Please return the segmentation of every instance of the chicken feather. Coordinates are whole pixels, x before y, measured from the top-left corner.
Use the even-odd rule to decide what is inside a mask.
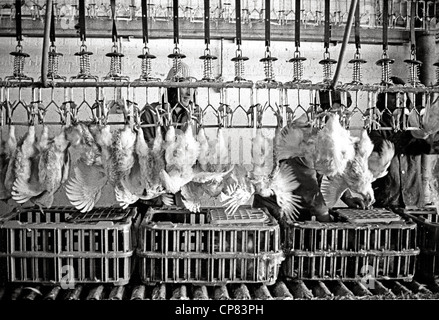
[[[426,104],[425,108],[418,113],[416,109],[412,110],[409,115],[408,120],[409,125],[420,129],[411,131],[412,135],[416,138],[428,140],[429,138],[434,136],[439,130],[439,96],[436,96],[433,102]]]
[[[264,197],[276,196],[277,205],[279,205],[281,214],[286,216],[287,219],[294,220],[298,217],[298,209],[301,208],[300,202],[301,198],[293,193],[299,186],[293,170],[283,163],[276,162],[270,163],[270,161],[278,157],[279,153],[275,145],[271,157],[267,149],[270,140],[262,135],[261,129],[258,129],[252,143],[252,158],[251,160],[253,169],[248,174],[245,167],[241,166],[237,166],[230,178],[232,179],[226,179],[225,187],[221,194],[221,200],[226,208],[226,213],[233,214],[241,205],[245,205],[251,199],[254,194],[258,194]],[[273,141],[279,141],[279,137],[275,136]],[[281,130],[276,130],[275,134],[281,134]]]
[[[111,147],[112,139],[112,133],[109,125],[92,124],[89,128],[96,144],[98,150],[95,155],[93,164],[87,165],[87,160],[79,159],[73,166],[73,174],[65,185],[66,195],[72,205],[82,212],[88,212],[93,209],[100,198],[104,187],[107,183],[109,174],[108,170],[109,166],[110,152],[109,148]]]

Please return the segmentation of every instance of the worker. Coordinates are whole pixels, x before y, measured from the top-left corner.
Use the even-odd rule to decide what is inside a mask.
[[[189,110],[192,110],[194,118],[198,117],[199,113],[199,108],[195,100],[196,89],[186,87],[172,88],[173,87],[165,89],[167,90],[166,94],[161,97],[163,101],[153,103],[146,108],[142,115],[141,120],[144,124],[158,124],[158,117],[164,115],[167,107],[166,104],[167,103],[171,112],[172,121],[176,128],[183,131],[186,129],[189,122]],[[187,64],[181,61],[181,73],[177,75],[174,66],[170,69],[165,80],[178,82],[181,81],[190,81],[193,79],[190,75],[190,70]],[[143,127],[145,138],[147,142],[152,142],[155,136],[155,127]],[[163,129],[163,135],[164,137],[167,129],[167,123],[165,122],[162,127]],[[196,129],[197,121],[192,122]],[[160,115],[155,112],[157,107]]]
[[[317,221],[325,222],[332,221],[329,209],[326,205],[320,187],[323,176],[316,171],[312,166],[311,160],[301,157],[295,157],[281,161],[288,164],[293,170],[297,180],[300,185],[293,193],[301,197],[301,209],[299,209],[299,215],[298,220],[302,221],[307,220],[311,220],[314,216]],[[331,91],[330,95],[327,91],[319,92],[320,99],[320,103],[317,109],[319,113],[330,111],[338,112],[348,109],[352,103],[351,95],[347,92],[346,99],[346,106],[342,102],[340,91]],[[259,195],[254,195],[253,207],[265,207],[275,218],[280,219],[280,208],[273,197],[263,197]],[[364,208],[364,202],[358,197],[353,196],[349,190],[342,195],[341,200],[346,206],[354,208]]]
[[[374,207],[391,208],[420,207],[424,207],[424,191],[422,179],[422,155],[430,153],[431,145],[424,139],[414,137],[410,130],[405,131],[401,130],[378,130],[370,130],[369,136],[374,144],[374,150],[378,152],[381,148],[383,140],[387,139],[394,143],[395,147],[395,154],[388,169],[388,174],[374,181],[372,185],[375,197]],[[382,114],[379,121],[381,127],[392,127],[393,120],[392,113],[402,105],[397,106],[397,101],[402,104],[405,99],[397,99],[397,93],[391,92],[383,93],[378,93],[376,107]],[[405,85],[404,81],[398,77],[390,77],[394,85]],[[406,99],[406,110],[411,110],[413,105],[410,99]],[[423,107],[420,104],[422,99],[414,99],[418,102],[416,106],[418,109]]]
[[[190,123],[189,118],[192,114],[192,118],[193,133],[197,132],[199,112],[199,107],[196,103],[195,99],[196,95],[196,88],[184,87],[170,87],[166,89],[166,94],[161,95],[162,102],[156,102],[146,106],[144,111],[141,116],[141,124],[159,124],[159,117],[163,118],[161,124],[163,138],[165,138],[166,132],[169,127],[167,109],[171,112],[170,116],[172,123],[176,129],[176,135],[184,132]],[[177,82],[186,81],[191,81],[194,79],[190,74],[190,69],[186,63],[181,62],[181,71],[177,73],[174,67],[170,69],[165,80]],[[161,196],[150,200],[138,200],[139,209],[145,209],[151,206],[161,207],[163,204]],[[156,136],[156,126],[143,126],[142,128],[144,133],[145,139],[150,146]],[[180,192],[172,196],[174,204],[184,208],[181,198]]]

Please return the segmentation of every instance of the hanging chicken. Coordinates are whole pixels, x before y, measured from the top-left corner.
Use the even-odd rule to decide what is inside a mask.
[[[12,197],[16,202],[21,204],[30,201],[42,209],[51,207],[54,200],[54,195],[58,190],[67,180],[70,167],[70,161],[68,148],[72,142],[76,143],[80,134],[75,126],[69,126],[61,128],[61,132],[54,137],[47,140],[47,146],[42,145],[40,154],[34,153],[31,159],[37,167],[32,168],[30,176],[27,179],[26,175],[17,175],[13,185]]]
[[[392,142],[384,143],[381,152],[372,153],[373,145],[364,129],[360,138],[351,136],[350,132],[341,126],[338,114],[329,114],[325,127],[320,130],[307,125],[299,118],[284,128],[279,141],[278,153],[280,160],[296,157],[304,157],[313,165],[313,169],[324,176],[321,186],[321,190],[327,206],[332,207],[347,189],[362,196],[366,206],[370,206],[374,200],[371,183],[376,179],[386,174],[389,165],[394,153],[394,148]]]
[[[134,163],[128,175],[127,175],[121,180],[121,184],[126,195],[126,199],[130,199],[131,203],[126,202],[122,205],[124,207],[139,200],[150,200],[160,196],[164,203],[169,205],[173,204],[170,198],[165,195],[167,191],[165,190],[158,174],[161,160],[157,158],[160,152],[160,145],[154,145],[150,148],[145,140],[143,132],[139,127],[136,131],[136,142],[134,152]],[[162,170],[164,167],[164,163],[162,167]],[[159,143],[158,139],[156,142]]]
[[[199,143],[195,138],[191,124],[190,122],[185,131],[177,134],[174,126],[170,125],[166,133],[165,140],[165,160],[166,166],[161,172],[161,177],[166,190],[170,193],[174,194],[180,191],[182,187],[193,179],[194,175],[194,170],[193,168],[197,160],[199,153]]]
[[[436,95],[436,98],[430,103],[426,104],[425,108],[421,109],[418,114],[417,110],[412,110],[409,115],[408,119],[409,125],[419,128],[419,130],[411,130],[412,135],[416,138],[428,140],[433,139],[435,135],[439,130],[439,96]]]
[[[234,166],[228,163],[228,154],[222,127],[218,128],[216,138],[210,140],[206,135],[204,127],[201,127],[196,138],[199,144],[199,153],[198,160],[194,168],[194,174],[192,179],[186,184],[181,187],[182,201],[186,208],[191,211],[196,212],[200,210],[202,200],[207,197],[214,198],[218,197],[224,187],[224,179],[231,174]]]
[[[386,175],[395,151],[393,143],[387,140],[384,140],[380,151],[373,151],[374,146],[366,130],[363,130],[360,138],[355,143],[355,157],[348,161],[346,168],[342,174],[338,174],[331,177],[325,176],[322,181],[321,189],[325,202],[328,207],[333,207],[347,189],[362,196],[366,207],[371,206],[375,201],[374,192],[372,188],[372,182]]]
[[[26,182],[31,178],[32,168],[37,168],[38,166],[37,158],[38,150],[36,146],[36,130],[34,125],[30,125],[27,132],[19,139],[15,153],[14,157],[10,163],[7,170],[6,175],[5,182],[5,186],[11,193],[12,198],[13,188],[14,184],[17,179],[20,179]]]
[[[15,133],[15,126],[10,124],[7,141],[3,140],[0,143],[0,200],[6,201],[11,198],[12,182],[8,182],[8,172],[11,174],[11,171],[7,171],[9,167],[12,168],[13,166],[15,156],[15,152],[17,145],[17,141]]]
[[[124,128],[117,130],[113,135],[113,141],[111,147],[109,174],[109,181],[114,187],[116,199],[121,205],[122,207],[126,207],[130,204],[135,202],[137,197],[130,192],[122,182],[129,174],[135,162],[135,152],[136,134],[130,124],[125,124]]]
[[[150,156],[151,164],[151,174],[149,178],[150,189],[148,191],[150,195],[148,196],[152,199],[161,196],[165,204],[172,205],[172,198],[168,195],[161,177],[162,175],[162,171],[165,170],[166,165],[165,160],[165,142],[163,138],[161,127],[158,125],[156,128],[156,133],[152,143]]]
[[[279,163],[277,159],[272,163],[273,155],[267,150],[270,143],[269,139],[262,135],[262,129],[256,129],[256,134],[252,141],[252,169],[248,171],[246,167],[236,166],[227,182],[227,186],[221,196],[228,214],[232,214],[242,205],[246,204],[254,194],[258,194],[264,197],[275,195],[277,203],[281,210],[281,215],[285,215],[287,219],[294,220],[297,218],[300,198],[293,194],[293,191],[298,188],[299,184],[297,181],[292,169],[283,163]],[[278,155],[277,150],[273,150],[274,154]],[[279,138],[275,135],[274,142]]]
[[[110,157],[110,149],[112,141],[112,133],[109,125],[96,123],[90,125],[87,129],[81,125],[81,142],[70,148],[72,159],[72,174],[65,186],[66,196],[74,207],[82,212],[87,212],[94,208],[101,196],[103,188],[107,184],[109,172],[108,172]],[[77,160],[73,160],[75,152]],[[91,134],[91,138],[87,133],[87,130]]]
[[[165,205],[173,205],[173,197],[165,188],[162,179],[162,171],[166,169],[165,156],[165,146],[163,142],[162,129],[160,125],[156,125],[156,135],[152,142],[152,145],[148,145],[141,127],[141,114],[140,110],[136,109],[135,116],[135,122],[136,140],[134,150],[134,162],[129,173],[124,176],[120,181],[120,186],[117,190],[117,198],[122,194],[124,201],[120,201],[121,206],[125,207],[139,200],[150,200],[159,197]]]
[[[304,157],[312,162],[314,168],[320,173],[327,176],[332,176],[344,172],[348,162],[354,158],[355,154],[355,140],[351,135],[349,131],[341,126],[338,114],[329,114],[328,119],[324,128],[320,130],[307,124],[302,117],[291,123],[282,129],[279,141],[277,146],[277,150],[279,161],[285,159],[296,157]]]

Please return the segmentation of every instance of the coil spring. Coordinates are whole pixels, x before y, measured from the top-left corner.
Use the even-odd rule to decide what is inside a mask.
[[[47,74],[49,78],[57,78],[59,77],[58,73],[59,67],[59,57],[61,54],[56,52],[56,47],[52,45],[50,48],[49,54],[48,57],[48,74]]]
[[[330,58],[330,55],[327,49],[326,50],[324,54],[324,59],[318,62],[323,65],[323,82],[331,82],[332,80],[332,65],[336,63],[337,61],[333,59]]]
[[[242,52],[240,48],[239,47],[237,48],[235,57],[231,59],[234,63],[235,75],[234,81],[246,81],[244,77],[244,61],[248,60],[248,57],[242,56]]]
[[[327,62],[323,63],[323,80],[326,81],[331,81],[332,77],[332,64]]]
[[[183,77],[182,72],[182,61],[180,56],[178,55],[176,55],[173,59],[173,67],[175,71],[175,73],[174,77],[178,79]]]
[[[419,65],[416,60],[412,60],[410,61],[406,61],[408,64],[409,77],[408,82],[412,85],[414,86],[420,83],[419,76],[420,74]]]
[[[381,83],[386,85],[392,83],[390,82],[391,72],[391,64],[395,61],[392,59],[388,58],[386,51],[384,51],[381,59],[376,62],[376,64],[381,66]]]
[[[436,66],[436,84],[439,84],[439,62],[437,62],[433,64]]]
[[[59,58],[57,54],[49,54],[48,61],[48,73],[49,77],[53,77],[57,75],[58,74]]]
[[[270,52],[269,47],[266,47],[265,57],[259,60],[264,64],[265,81],[269,82],[271,81],[275,81],[275,77],[273,65],[273,62],[277,60],[277,58],[273,57],[272,57]]]
[[[239,58],[235,59],[234,63],[235,75],[235,80],[239,80],[244,79],[244,72],[245,70],[244,65],[244,61],[240,56]]]
[[[303,66],[303,60],[297,59],[296,58],[293,62],[293,77],[294,81],[301,81],[301,80],[303,76],[304,67]]]
[[[110,70],[109,74],[112,76],[119,76],[121,73],[121,64],[122,66],[121,56],[119,55],[113,55],[111,56],[110,65]]]
[[[263,61],[264,65],[264,71],[266,79],[264,80],[268,81],[272,81],[275,78],[273,66],[273,60],[270,58],[268,58]]]
[[[151,62],[151,58],[146,55],[146,54],[142,57],[141,62],[141,78],[146,79],[147,79],[151,78],[152,70]]]
[[[361,84],[362,82],[362,69],[361,65],[367,62],[363,59],[362,59],[358,49],[354,55],[354,58],[349,61],[353,66],[353,70],[352,81],[353,84]]]
[[[14,77],[15,77],[19,78],[24,77],[24,70],[25,56],[21,55],[15,55],[14,58],[13,73]]]
[[[354,63],[353,61],[353,74],[352,78],[354,83],[361,83],[362,75],[361,63],[359,61],[355,61]]]
[[[212,68],[212,59],[210,58],[205,58],[203,62],[203,80],[214,80]]]
[[[383,61],[381,65],[382,66],[381,71],[381,78],[382,82],[387,83],[391,82],[390,81],[391,71],[391,65],[389,61]]]
[[[90,55],[87,53],[83,51],[81,55],[80,56],[80,72],[79,70],[80,75],[90,75],[91,71],[90,59]]]

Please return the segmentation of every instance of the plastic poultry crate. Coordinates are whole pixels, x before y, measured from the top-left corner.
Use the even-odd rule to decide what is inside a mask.
[[[134,263],[132,259],[134,253],[136,237],[136,229],[140,223],[136,208],[96,208],[87,213],[82,213],[72,207],[55,207],[41,211],[37,208],[32,207],[14,211],[0,222],[0,257],[6,265],[7,275],[7,281],[13,282],[45,283],[67,285],[77,283],[112,283],[116,285],[122,285],[128,283],[134,268]]]
[[[282,271],[289,278],[324,280],[359,280],[369,277],[377,279],[399,279],[408,281],[412,280],[416,270],[416,260],[420,251],[416,243],[417,231],[416,223],[408,221],[389,211],[380,209],[362,210],[360,215],[356,210],[342,208],[331,211],[335,222],[323,222],[309,221],[297,222],[288,225],[282,224],[282,234],[285,253],[285,259],[282,263]],[[383,214],[381,222],[379,218],[379,213]]]
[[[280,230],[277,221],[264,209],[253,208],[245,206],[238,209],[234,216],[226,215],[223,208],[202,208],[199,212],[195,213],[179,208],[149,208],[140,226],[137,254],[139,261],[139,270],[142,283],[153,284],[158,282],[171,283],[181,283],[185,282],[209,285],[216,285],[230,283],[259,283],[272,284],[276,281],[283,256],[283,252],[280,246]]]
[[[418,233],[417,242],[420,252],[417,265],[418,275],[426,280],[438,279],[439,273],[439,216],[435,207],[426,207],[422,208],[401,208],[395,209],[395,212],[408,219],[410,219],[416,223],[418,227]]]

